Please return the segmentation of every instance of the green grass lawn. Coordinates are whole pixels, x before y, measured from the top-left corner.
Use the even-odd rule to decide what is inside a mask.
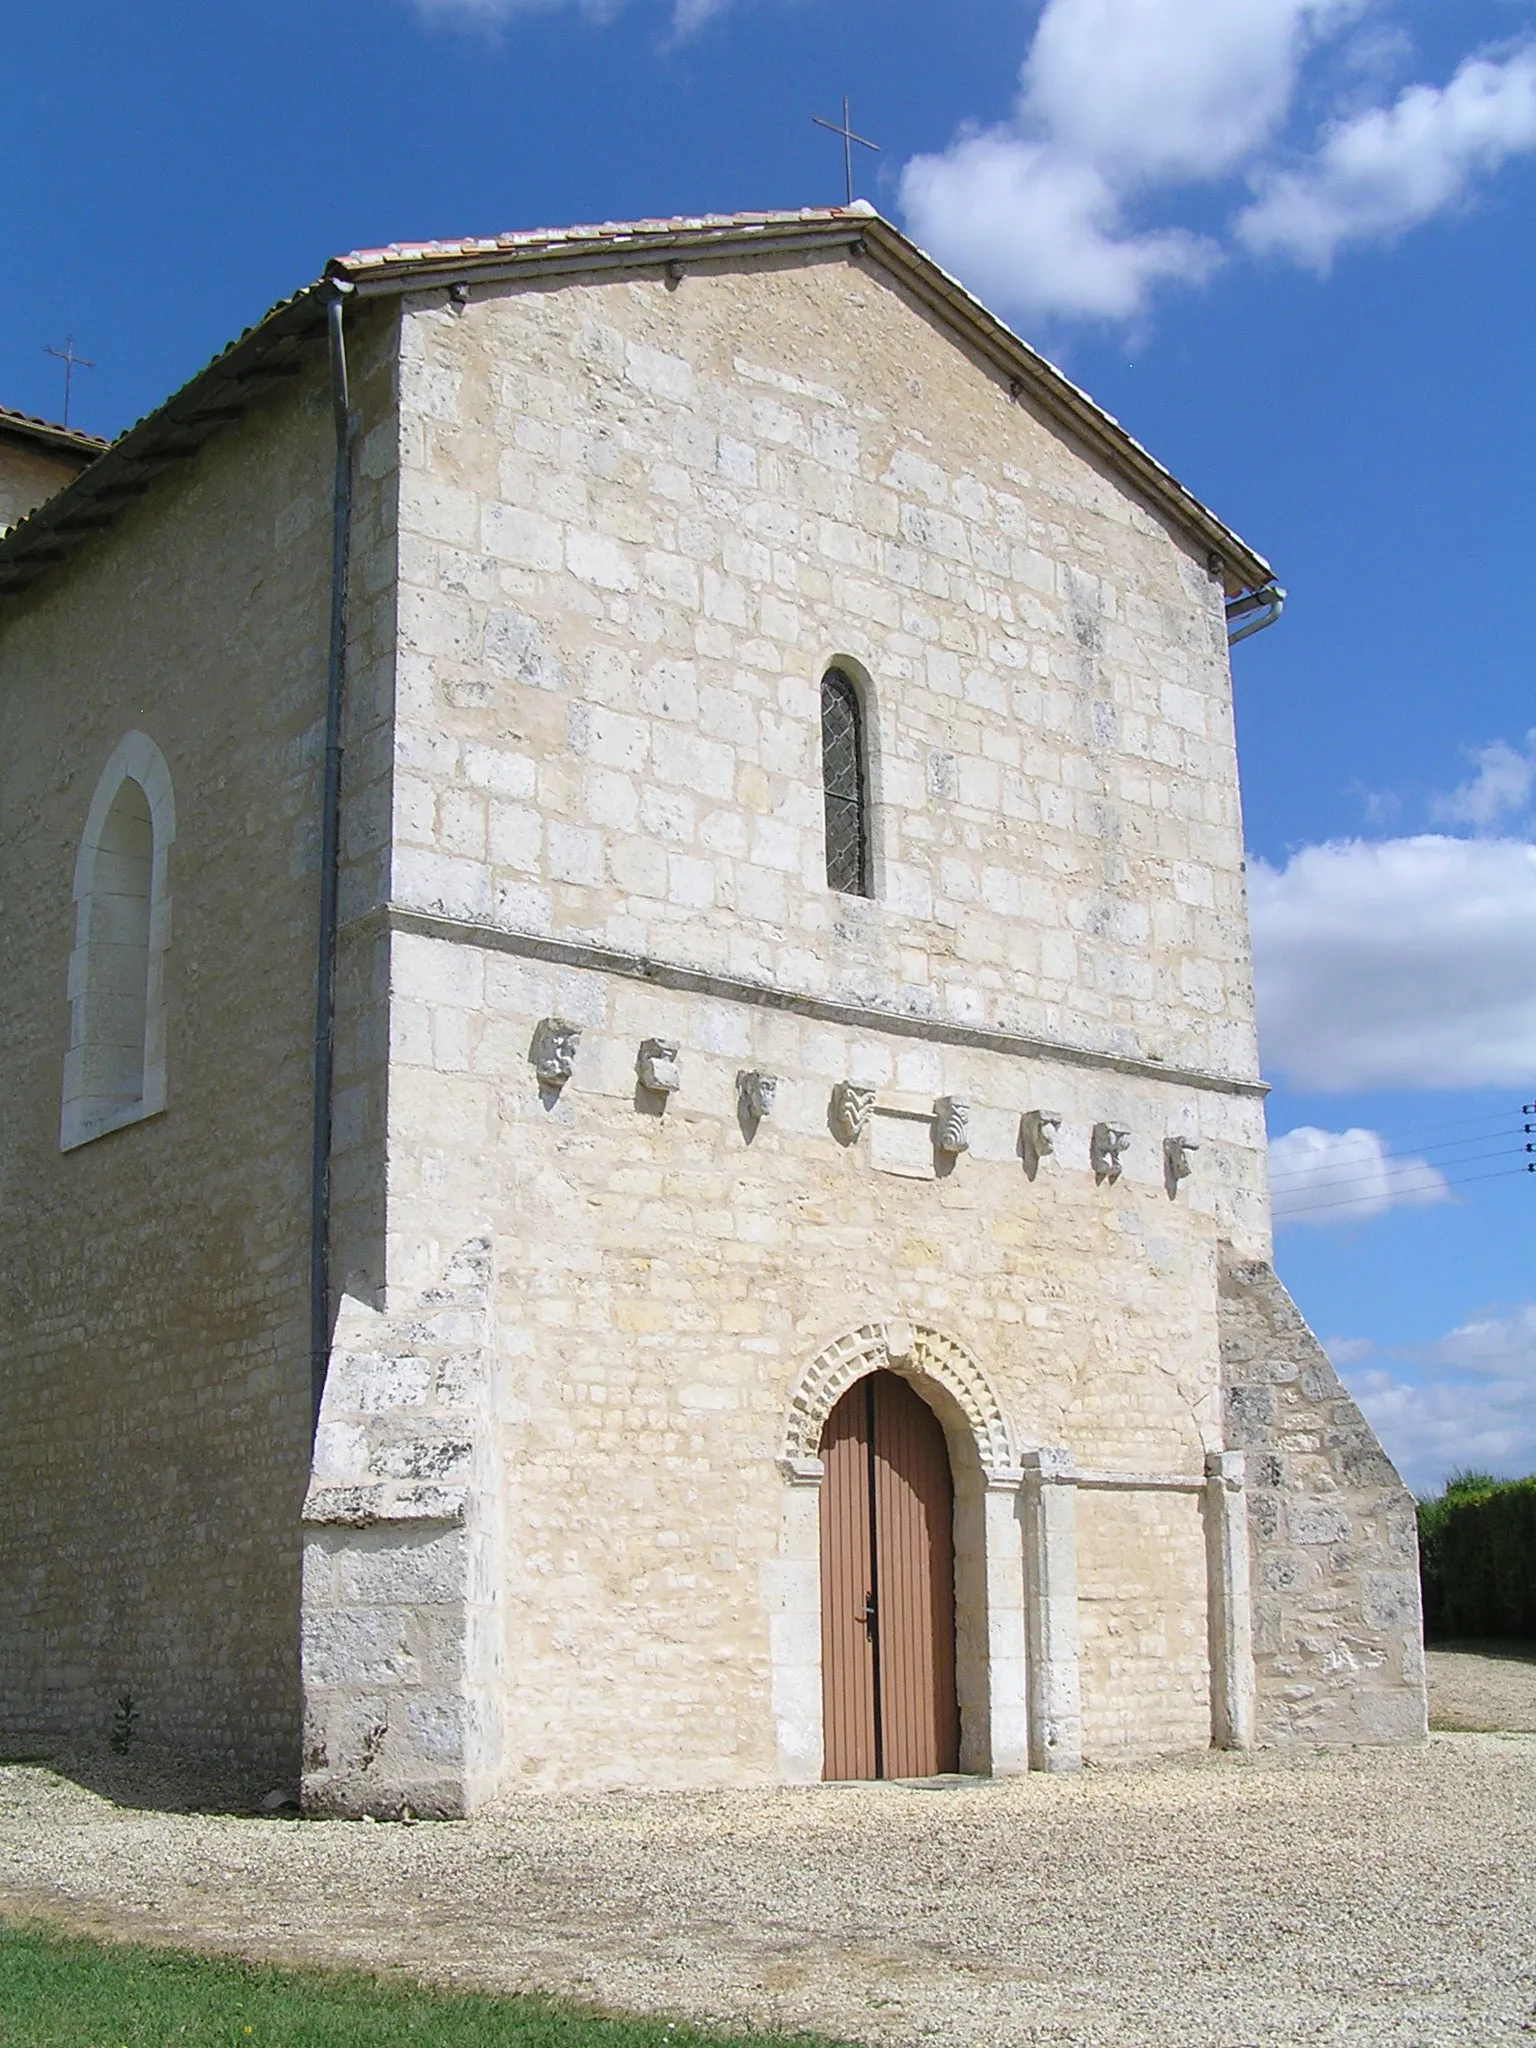
[[[174,1952],[62,1938],[32,1929],[0,1926],[0,2048],[168,2048],[168,2044],[207,2044],[207,2048],[449,2048],[728,2048],[788,2048],[791,2037],[726,2035],[651,2019],[599,2017],[554,2001],[449,1993],[352,1974],[280,1970]],[[795,2036],[795,2048],[831,2048],[806,2036]]]

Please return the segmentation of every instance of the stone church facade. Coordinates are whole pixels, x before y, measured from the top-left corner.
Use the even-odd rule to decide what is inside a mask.
[[[454,1814],[516,1788],[749,1785],[860,1775],[1069,1769],[1209,1744],[1406,1741],[1425,1728],[1412,1502],[1272,1273],[1227,634],[1278,609],[1269,568],[1077,391],[884,223],[858,208],[412,245],[340,258],[0,542],[7,1116],[0,1141],[6,1280],[0,1340],[0,1730],[31,1745],[96,1737],[126,1691],[147,1741],[297,1776],[310,1811]]]

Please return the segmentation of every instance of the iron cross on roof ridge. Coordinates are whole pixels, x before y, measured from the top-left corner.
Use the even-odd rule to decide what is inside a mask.
[[[95,361],[78,357],[73,350],[73,337],[70,333],[66,338],[65,348],[61,350],[45,344],[44,352],[62,361],[64,365],[64,397],[62,425],[68,427],[72,374],[74,367],[96,367]]]
[[[842,120],[840,125],[825,120],[820,117],[812,117],[813,123],[841,136],[844,142],[846,203],[851,206],[854,199],[851,150],[854,143],[878,153],[880,146],[858,135],[851,130],[848,98],[845,94],[842,98]]]

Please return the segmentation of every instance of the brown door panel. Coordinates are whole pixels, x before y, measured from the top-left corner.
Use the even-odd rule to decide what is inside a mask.
[[[935,1415],[913,1388],[893,1373],[876,1374],[874,1457],[880,1635],[879,1672],[885,1777],[928,1776],[958,1768],[958,1724],[954,1662],[953,1484],[946,1440]]]
[[[821,1559],[821,1611],[825,1779],[876,1778],[880,1763],[876,1739],[876,1669],[873,1630],[866,1618],[866,1601],[873,1591],[871,1536],[870,1451],[866,1390],[861,1382],[842,1398],[829,1417],[820,1446],[826,1472],[820,1491]]]
[[[826,1779],[926,1776],[958,1767],[958,1715],[955,1686],[953,1487],[946,1440],[936,1417],[906,1381],[882,1371],[859,1381],[832,1410],[820,1447],[826,1468],[820,1500],[824,1737]]]

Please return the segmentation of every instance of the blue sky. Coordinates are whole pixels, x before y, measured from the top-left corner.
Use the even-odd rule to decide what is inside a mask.
[[[1461,1463],[1536,1470],[1536,1284],[1529,1258],[1536,1178],[1521,1176],[1520,1103],[1536,1098],[1536,711],[1528,679],[1536,630],[1536,6],[1529,0],[1070,0],[951,0],[641,0],[517,7],[504,0],[279,0],[207,8],[188,0],[77,0],[0,16],[0,403],[57,417],[64,335],[98,365],[76,379],[75,423],[116,433],[334,252],[377,242],[636,215],[836,202],[843,178],[838,144],[810,125],[850,94],[856,126],[883,146],[860,165],[860,188],[1044,348],[1273,562],[1292,595],[1283,623],[1237,651],[1235,669],[1276,1192],[1280,1270],[1416,1486]]]

